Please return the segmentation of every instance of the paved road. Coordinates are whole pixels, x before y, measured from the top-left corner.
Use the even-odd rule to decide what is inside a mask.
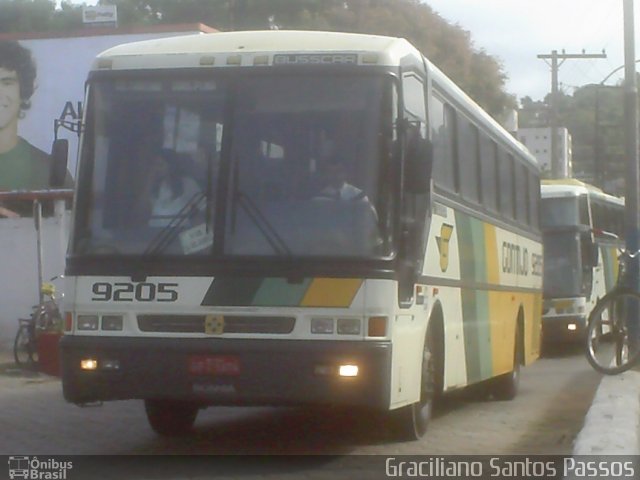
[[[344,455],[377,454],[390,455],[493,454],[571,454],[574,439],[581,428],[600,378],[577,352],[543,359],[524,369],[519,397],[509,403],[485,399],[473,392],[458,393],[446,396],[430,426],[427,436],[419,442],[390,443],[383,429],[370,421],[335,412],[264,408],[210,408],[200,413],[193,436],[177,439],[159,438],[148,428],[141,401],[112,402],[96,408],[80,408],[63,402],[59,380],[43,375],[30,376],[6,366],[0,378],[0,455],[87,455],[142,454],[146,455],[237,454],[319,454]]]

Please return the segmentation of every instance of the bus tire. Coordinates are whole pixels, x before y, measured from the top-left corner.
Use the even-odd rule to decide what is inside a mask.
[[[509,401],[514,399],[517,395],[519,387],[521,372],[521,364],[523,363],[522,332],[519,324],[516,329],[514,352],[513,370],[506,374],[497,377],[490,381],[490,392],[494,399],[502,401]]]
[[[437,397],[438,385],[442,384],[438,380],[440,360],[438,356],[440,351],[439,344],[441,340],[436,333],[436,329],[430,329],[426,337],[422,355],[421,390],[421,397],[419,401],[391,412],[391,430],[395,439],[405,441],[419,440],[426,432],[428,424],[432,416],[434,404]]]
[[[155,399],[147,399],[145,402],[145,409],[148,421],[151,427],[157,434],[165,436],[178,436],[187,434],[192,428],[198,413],[199,407],[193,403],[175,400]]]

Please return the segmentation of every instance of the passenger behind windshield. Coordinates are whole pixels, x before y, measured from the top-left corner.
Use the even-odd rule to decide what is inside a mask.
[[[327,159],[324,166],[323,185],[324,185],[316,196],[318,199],[323,198],[346,201],[361,201],[371,205],[371,209],[375,212],[374,208],[365,192],[359,188],[347,182],[348,175],[346,166],[338,156],[334,156]]]
[[[163,227],[169,225],[184,208],[190,202],[202,191],[196,181],[185,173],[183,169],[185,162],[181,162],[178,154],[170,149],[162,149],[152,157],[141,193],[142,204],[138,207],[147,213],[142,218],[148,218],[148,225],[154,227]]]
[[[347,167],[342,159],[336,154],[325,159],[321,176],[323,181],[320,191],[314,196],[314,200],[332,200],[338,202],[347,202],[353,205],[361,205],[358,209],[364,215],[360,218],[362,230],[360,231],[366,232],[365,242],[368,247],[379,247],[381,242],[378,225],[378,217],[376,209],[368,197],[365,191],[352,184],[347,181],[349,176]]]

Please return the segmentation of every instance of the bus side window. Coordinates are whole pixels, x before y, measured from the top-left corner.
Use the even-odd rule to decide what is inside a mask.
[[[512,219],[514,216],[513,179],[514,181],[513,168],[513,157],[500,149],[499,154],[499,169],[498,173],[499,177],[499,208],[501,213],[506,217]]]
[[[494,212],[498,210],[498,201],[497,196],[498,188],[496,164],[497,146],[495,142],[488,137],[483,135],[480,140],[480,163],[481,167],[480,172],[481,180],[482,200],[485,207]]]
[[[434,160],[433,171],[434,183],[439,186],[451,191],[455,191],[454,170],[454,155],[453,142],[454,136],[453,110],[436,96],[431,97],[430,110],[431,126],[433,145],[433,156]]]
[[[478,128],[463,116],[459,114],[457,125],[457,136],[458,158],[460,181],[460,188],[462,196],[466,199],[476,203],[480,200],[479,184],[478,180],[479,174],[478,143]]]
[[[540,181],[536,173],[531,173],[529,177],[529,203],[530,221],[530,225],[535,228],[538,228],[540,224],[539,212],[540,196]]]

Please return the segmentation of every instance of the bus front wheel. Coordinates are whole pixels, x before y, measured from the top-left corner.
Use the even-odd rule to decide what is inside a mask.
[[[199,408],[198,406],[192,403],[174,400],[156,399],[147,399],[145,402],[145,409],[148,421],[152,429],[160,435],[167,436],[177,436],[187,434],[192,428],[196,418]]]
[[[425,433],[433,412],[433,407],[437,393],[439,363],[437,343],[439,340],[436,334],[428,334],[426,338],[422,356],[421,387],[420,401],[404,407],[396,411],[391,412],[391,429],[394,437],[402,441],[419,440]]]

